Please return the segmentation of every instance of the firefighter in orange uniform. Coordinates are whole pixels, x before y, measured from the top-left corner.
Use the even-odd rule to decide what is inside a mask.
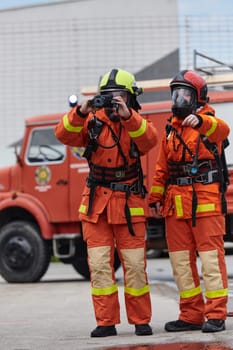
[[[96,95],[93,99],[85,101],[68,112],[57,126],[55,132],[56,136],[62,143],[72,146],[86,146],[85,155],[88,161],[90,170],[79,211],[79,216],[82,223],[84,239],[87,243],[89,270],[90,268],[92,298],[96,317],[97,326],[91,333],[91,337],[104,337],[118,334],[115,325],[120,323],[120,309],[118,297],[118,292],[113,265],[115,246],[122,264],[124,275],[124,287],[126,310],[129,323],[135,325],[135,335],[152,335],[152,330],[149,324],[151,317],[151,304],[149,288],[146,270],[145,245],[145,219],[148,212],[145,199],[146,190],[143,184],[143,175],[140,161],[140,157],[154,147],[157,142],[157,131],[151,122],[143,118],[138,112],[140,106],[137,100],[137,95],[143,91],[136,86],[134,75],[121,69],[113,69],[104,75],[99,86],[100,95]]]
[[[180,314],[178,320],[167,322],[164,329],[169,332],[196,330],[204,332],[216,332],[225,330],[226,309],[228,286],[224,250],[225,217],[226,209],[224,195],[225,187],[223,172],[222,145],[227,139],[229,128],[225,122],[215,116],[215,112],[208,102],[206,81],[196,72],[189,70],[185,70],[178,73],[170,83],[172,102],[172,116],[163,135],[149,198],[149,202],[151,209],[151,215],[157,218],[165,217],[166,236],[170,259],[174,276],[180,295]],[[200,258],[205,291],[205,299],[202,294],[196,260],[197,253]]]

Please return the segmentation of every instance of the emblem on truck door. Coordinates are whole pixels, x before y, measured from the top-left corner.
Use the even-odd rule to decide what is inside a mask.
[[[51,172],[49,168],[45,165],[38,167],[35,172],[35,180],[37,184],[43,186],[48,184],[51,178]]]

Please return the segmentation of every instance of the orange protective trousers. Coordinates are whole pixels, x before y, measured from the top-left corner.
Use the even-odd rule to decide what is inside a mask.
[[[181,220],[177,220],[174,216],[166,217],[166,235],[169,253],[173,270],[173,273],[180,292],[180,314],[179,319],[192,323],[202,323],[207,319],[220,319],[225,320],[227,312],[226,308],[227,302],[227,288],[228,284],[225,257],[223,235],[225,231],[225,217],[220,215],[209,217],[200,217],[196,219],[196,226],[192,227],[191,219]],[[205,299],[201,291],[199,274],[197,264],[197,254],[200,257],[205,291]]]
[[[120,308],[117,288],[111,293],[103,292],[110,290],[105,281],[112,281],[112,285],[116,285],[114,266],[114,253],[116,247],[122,265],[124,276],[124,292],[127,317],[130,324],[145,324],[150,322],[151,318],[151,303],[146,268],[145,241],[145,222],[133,223],[135,237],[129,233],[127,224],[108,224],[107,219],[106,210],[100,215],[97,223],[82,221],[84,239],[87,243],[88,253],[88,261],[90,270],[92,290],[99,285],[101,286],[99,296],[92,292],[92,298],[97,324],[101,326],[114,325],[120,323]],[[106,268],[101,261],[105,260],[105,265],[110,265]],[[106,252],[109,256],[106,260]],[[94,249],[95,253],[90,254]]]

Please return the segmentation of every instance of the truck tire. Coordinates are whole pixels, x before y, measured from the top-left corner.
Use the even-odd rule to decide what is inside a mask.
[[[81,239],[77,242],[76,247],[76,251],[74,259],[72,263],[72,265],[77,272],[88,280],[90,280],[90,273],[87,260],[87,247],[85,242]],[[114,262],[114,270],[117,271],[121,264],[120,260],[118,256],[117,251],[115,251]]]
[[[146,255],[147,259],[151,259],[160,258],[163,254],[163,250],[157,249],[147,249],[146,251]]]
[[[7,224],[1,228],[0,233],[0,273],[7,282],[18,283],[37,282],[44,275],[48,268],[50,261],[50,256],[48,244],[42,239],[36,226],[29,222],[23,221],[16,221]]]

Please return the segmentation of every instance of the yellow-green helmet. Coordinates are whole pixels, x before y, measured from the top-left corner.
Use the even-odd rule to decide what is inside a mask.
[[[119,68],[117,69],[113,69],[109,72],[105,74],[102,78],[100,82],[99,87],[100,92],[121,90],[126,91],[132,94],[133,95],[138,95],[142,93],[143,91],[142,89],[137,87],[134,75],[126,71]]]

